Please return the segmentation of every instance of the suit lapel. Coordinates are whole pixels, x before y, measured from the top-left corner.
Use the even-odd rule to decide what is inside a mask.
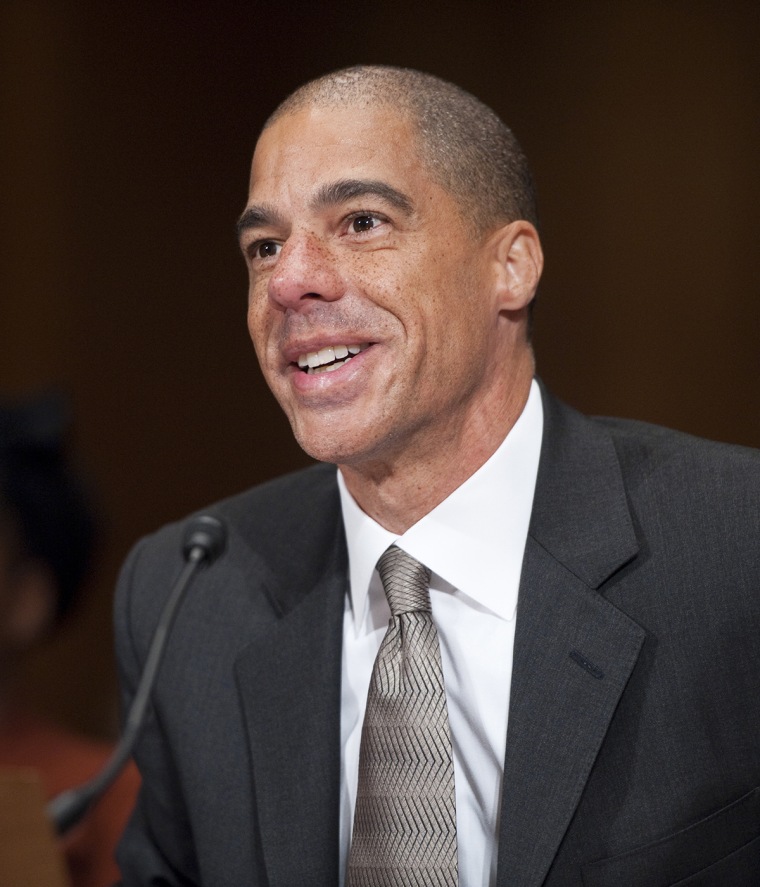
[[[544,880],[576,808],[614,712],[638,656],[646,632],[596,591],[605,580],[635,557],[638,549],[614,446],[605,430],[544,396],[545,429],[532,518],[523,567],[518,605],[500,831],[497,886],[539,887]]]
[[[308,551],[302,551],[303,541],[294,538],[283,549],[290,562],[272,565],[266,587],[274,611],[272,620],[255,627],[254,640],[237,661],[236,674],[249,737],[257,831],[270,887],[337,883],[339,836],[341,635],[347,577],[345,544],[335,488],[334,497],[327,510],[314,510],[324,531],[320,540],[310,539]]]

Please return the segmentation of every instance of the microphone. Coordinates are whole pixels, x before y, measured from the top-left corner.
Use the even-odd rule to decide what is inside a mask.
[[[100,772],[83,785],[64,791],[51,800],[47,806],[47,813],[59,835],[63,835],[77,823],[113,782],[129,759],[143,726],[151,695],[161,664],[169,635],[181,602],[199,566],[210,564],[222,554],[226,546],[226,526],[215,516],[204,514],[191,520],[185,532],[182,548],[185,564],[165,604],[151,642],[135,696],[128,712],[122,737],[111,756]]]

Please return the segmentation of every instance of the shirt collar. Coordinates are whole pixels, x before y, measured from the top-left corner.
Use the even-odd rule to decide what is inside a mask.
[[[378,558],[394,542],[430,568],[432,572],[479,604],[505,619],[513,619],[516,609],[518,588],[536,481],[543,426],[543,413],[540,392],[534,379],[523,412],[498,449],[480,468],[442,502],[399,537],[391,533],[363,512],[349,492],[339,470],[338,482],[349,557],[350,591],[355,629],[359,629],[366,612],[369,587]]]

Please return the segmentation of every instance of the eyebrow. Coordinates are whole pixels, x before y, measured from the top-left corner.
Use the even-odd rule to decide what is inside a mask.
[[[265,204],[251,206],[245,209],[236,224],[236,233],[239,239],[245,231],[251,228],[284,225],[284,219],[272,206]]]
[[[407,215],[413,212],[413,201],[402,192],[386,183],[379,180],[342,179],[322,186],[310,203],[311,209],[318,210],[333,207],[361,197],[377,197]],[[249,206],[242,214],[236,224],[236,232],[239,239],[247,229],[253,228],[285,225],[282,216],[271,206],[267,204]]]
[[[312,208],[317,209],[329,208],[362,197],[377,197],[406,214],[411,214],[413,210],[412,200],[402,192],[380,180],[344,179],[325,185],[321,187],[311,202]]]

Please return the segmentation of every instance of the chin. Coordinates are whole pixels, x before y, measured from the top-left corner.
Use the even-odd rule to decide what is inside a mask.
[[[296,423],[292,423],[293,434],[298,444],[309,456],[318,461],[332,463],[338,463],[344,456],[346,449],[345,441],[341,441],[340,434],[333,429],[324,429],[318,430],[311,427],[307,429],[300,427]]]
[[[291,426],[297,442],[306,453],[317,461],[339,464],[350,464],[363,461],[373,449],[374,440],[365,439],[364,435],[348,432],[344,424],[332,423],[328,425],[321,423],[316,427],[310,423],[307,428],[292,421]]]

